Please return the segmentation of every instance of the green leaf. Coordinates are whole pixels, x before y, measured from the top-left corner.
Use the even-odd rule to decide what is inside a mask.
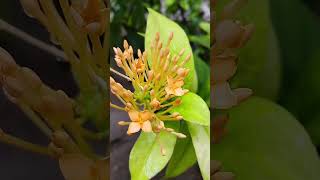
[[[190,41],[194,42],[194,43],[198,44],[207,48],[210,48],[210,36],[208,35],[192,35],[194,36],[190,36]]]
[[[142,37],[145,37],[145,34],[141,32],[136,33]]]
[[[145,180],[150,179],[158,173],[165,167],[172,155],[176,141],[177,137],[174,135],[164,131],[159,133],[157,138],[156,133],[146,133],[142,132],[139,137],[131,151],[129,161],[129,166],[132,180]],[[176,130],[179,129],[179,123],[175,122],[174,123],[166,123],[166,127],[172,128]],[[161,146],[166,151],[165,155],[161,155]]]
[[[199,25],[201,29],[207,33],[208,34],[210,34],[210,24],[206,22],[201,22]]]
[[[301,125],[292,115],[280,106],[262,98],[253,97],[234,108],[230,112],[230,119],[226,127],[227,133],[220,143],[213,145],[211,154],[213,159],[221,161],[225,171],[230,171],[234,173],[239,180],[248,180],[252,179],[267,180],[273,179],[276,180],[300,180],[304,179],[313,180],[318,180],[320,176],[320,163],[318,155],[315,148],[312,143],[309,136]]]
[[[190,8],[189,2],[186,0],[180,0],[179,2],[181,3],[179,3],[181,7],[185,10],[189,10]]]
[[[167,41],[171,32],[175,34],[171,44],[170,50],[171,54],[178,54],[184,47],[186,51],[180,60],[182,62],[188,54],[192,54],[192,50],[187,36],[183,29],[179,25],[173,21],[153,10],[149,8],[149,13],[147,21],[147,26],[145,36],[145,47],[148,52],[151,44],[154,39],[157,32],[159,32],[161,41],[165,44]],[[194,92],[198,90],[194,88],[196,88],[197,80],[195,75],[195,71],[193,55],[190,60],[186,63],[185,67],[189,69],[190,71],[188,75],[185,79],[185,83],[184,87]],[[148,60],[150,61],[150,57]]]
[[[202,98],[203,99],[207,101],[210,101],[210,69],[209,65],[204,62],[196,53],[194,57],[195,59],[195,65],[198,78],[199,76],[198,86],[198,90],[197,94],[199,94]]]
[[[165,0],[165,3],[167,7],[168,7],[172,6],[175,2],[175,0]]]
[[[210,132],[209,127],[205,127],[200,125],[188,122],[187,123],[188,127],[192,140],[193,144],[196,154],[198,163],[202,176],[204,180],[209,180],[210,178]]]
[[[196,94],[190,92],[181,97],[182,102],[181,103],[181,104],[173,109],[172,112],[176,112],[180,113],[183,117],[184,120],[190,122],[195,123],[200,125],[209,126],[210,124],[210,112],[208,107],[206,103],[201,97]]]
[[[195,163],[197,159],[195,153],[193,146],[191,137],[189,133],[188,128],[186,123],[182,122],[181,125],[180,132],[186,135],[187,137],[183,139],[178,139],[176,144],[174,150],[173,154],[166,170],[166,177],[169,178],[175,177],[183,173]]]

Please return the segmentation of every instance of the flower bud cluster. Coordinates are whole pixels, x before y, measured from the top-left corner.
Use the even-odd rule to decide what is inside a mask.
[[[6,95],[13,103],[20,104],[24,104],[30,107],[34,111],[42,116],[48,125],[53,129],[57,129],[62,128],[62,126],[65,122],[72,121],[74,117],[73,106],[73,102],[64,92],[60,90],[56,91],[45,85],[40,79],[33,71],[28,68],[17,65],[10,54],[6,51],[0,47],[0,76],[1,84]]]
[[[173,33],[171,33],[165,46],[160,41],[160,35],[157,33],[154,40],[151,45],[150,50],[142,52],[138,50],[136,59],[134,56],[133,48],[125,40],[123,46],[124,50],[123,51],[119,48],[114,48],[115,58],[118,67],[120,67],[125,72],[125,76],[131,81],[135,92],[126,89],[119,83],[117,83],[111,76],[110,79],[111,92],[119,98],[125,107],[123,108],[117,106],[113,104],[110,106],[127,111],[131,121],[131,122],[120,121],[119,125],[129,125],[127,133],[130,134],[135,133],[141,130],[145,132],[159,132],[162,130],[169,132],[181,138],[186,137],[183,134],[175,132],[171,129],[164,126],[164,121],[178,121],[184,119],[178,112],[172,112],[174,107],[178,106],[182,103],[180,97],[189,91],[183,88],[184,80],[190,70],[183,67],[190,59],[192,55],[188,55],[182,58],[185,50],[181,50],[179,54],[175,55],[172,55],[169,50],[170,44],[173,38]]]
[[[74,108],[74,101],[66,95],[62,90],[54,90],[44,84],[34,72],[28,68],[17,65],[11,55],[4,49],[0,48],[0,80],[1,86],[5,94],[11,102],[15,104],[19,107],[31,118],[33,122],[51,138],[53,143],[48,147],[55,147],[52,148],[57,155],[62,153],[79,152],[81,147],[81,153],[89,153],[90,149],[83,138],[81,133],[84,129],[76,122]],[[63,138],[56,138],[58,137],[65,137]],[[74,138],[75,142],[72,142]],[[77,151],[73,151],[77,148]],[[70,148],[72,146],[75,148]]]
[[[61,46],[64,52],[66,60],[71,64],[72,70],[78,83],[81,88],[87,88],[95,86],[93,85],[103,83],[102,87],[106,87],[104,79],[106,79],[107,71],[107,63],[109,48],[108,43],[108,32],[106,32],[109,10],[104,1],[98,0],[59,0],[59,5],[63,11],[61,16],[53,0],[20,0],[21,4],[25,11],[29,16],[37,19],[44,25],[51,35],[51,41],[56,44]]]
[[[235,13],[245,4],[245,0],[234,0],[227,4],[218,18],[214,12],[213,15],[213,31],[212,36],[213,43],[211,51],[212,64],[211,82],[213,94],[212,99],[214,109],[228,109],[236,105],[248,97],[252,94],[251,90],[247,88],[240,88],[233,90],[230,87],[228,80],[232,78],[236,72],[238,56],[237,55],[237,49],[243,47],[250,38],[254,30],[253,24],[243,25],[238,21],[232,19]],[[212,1],[213,5],[214,5],[215,1]]]

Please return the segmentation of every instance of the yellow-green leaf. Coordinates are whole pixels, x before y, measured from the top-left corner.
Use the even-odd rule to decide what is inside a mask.
[[[180,61],[183,61],[188,54],[192,54],[192,50],[187,36],[185,32],[178,24],[164,16],[153,10],[149,8],[149,13],[147,21],[147,26],[145,36],[145,48],[148,52],[151,45],[151,43],[154,39],[157,32],[161,33],[160,34],[160,40],[165,44],[167,41],[171,32],[175,33],[172,41],[170,49],[171,54],[177,54],[183,49],[185,49],[185,52]],[[184,66],[190,70],[188,75],[185,80],[185,85],[184,87],[194,92],[198,91],[197,90],[197,83],[193,55],[191,58]],[[150,58],[149,61],[150,63]]]
[[[145,180],[150,179],[158,173],[165,167],[172,155],[176,141],[177,137],[174,135],[164,131],[162,131],[157,135],[154,133],[146,133],[142,132],[139,137],[130,153],[129,165],[131,177],[131,180]],[[179,129],[179,124],[175,122],[176,123],[166,123],[166,127],[174,128],[175,130]]]
[[[184,120],[190,122],[206,126],[210,126],[210,112],[208,107],[206,103],[201,97],[196,94],[190,92],[181,97],[181,101],[182,100],[181,104],[173,109],[172,112],[176,112],[180,113],[183,117]]]

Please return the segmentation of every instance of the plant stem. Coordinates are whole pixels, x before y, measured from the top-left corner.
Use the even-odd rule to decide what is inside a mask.
[[[0,129],[0,141],[10,145],[12,145],[25,150],[40,154],[46,155],[52,157],[54,157],[54,154],[50,152],[48,148],[46,147],[41,146],[37,145],[31,143],[18,138],[7,134],[5,133]]]
[[[19,102],[18,103],[18,104],[21,109],[31,120],[47,137],[51,138],[52,136],[52,132],[51,130],[42,120],[34,111],[24,104]]]
[[[1,19],[0,20],[0,30],[2,30],[15,36],[21,39],[22,39],[30,44],[35,46],[43,50],[61,58],[65,60],[66,60],[65,54],[60,50],[53,46],[47,44],[33,37],[17,28],[13,26]]]
[[[110,67],[110,71],[116,74],[125,79],[129,81],[130,81],[132,80],[128,77],[119,72],[114,69]]]

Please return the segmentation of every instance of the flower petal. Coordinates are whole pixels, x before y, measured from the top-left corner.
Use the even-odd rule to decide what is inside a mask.
[[[145,121],[142,125],[142,130],[145,132],[152,132],[152,128],[151,123],[150,121]]]
[[[128,129],[127,134],[130,134],[128,135],[138,132],[141,128],[141,127],[140,123],[135,122],[131,122]]]
[[[212,64],[213,73],[211,75],[211,79],[213,84],[217,83],[218,82],[222,82],[227,80],[231,78],[235,73],[237,68],[235,60],[236,60],[236,57],[232,56],[228,57],[215,59]]]
[[[214,109],[227,109],[237,104],[237,98],[233,93],[227,81],[222,83],[220,83],[213,85],[212,92],[213,90],[212,100]]]
[[[153,119],[153,113],[152,113],[149,111],[142,111],[144,112],[140,112],[140,116],[142,121],[148,121]]]
[[[182,87],[184,85],[184,81],[182,80],[178,80],[175,82],[175,86],[178,87]]]
[[[130,110],[128,113],[131,120],[132,121],[136,122],[139,121],[139,112],[136,110]]]
[[[178,96],[182,96],[186,93],[185,92],[182,88],[177,88],[176,90],[175,88],[175,92],[174,95]]]

